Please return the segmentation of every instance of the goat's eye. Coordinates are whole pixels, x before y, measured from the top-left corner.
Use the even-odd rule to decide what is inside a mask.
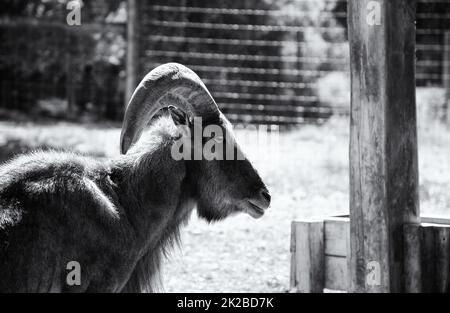
[[[215,136],[214,139],[217,143],[222,143],[223,141],[223,136]]]

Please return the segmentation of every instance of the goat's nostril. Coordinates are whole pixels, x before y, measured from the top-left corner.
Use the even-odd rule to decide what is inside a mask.
[[[265,190],[262,190],[261,193],[264,198],[269,202],[271,201],[271,197],[269,193]]]

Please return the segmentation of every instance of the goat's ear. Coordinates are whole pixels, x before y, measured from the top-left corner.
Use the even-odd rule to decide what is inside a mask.
[[[187,114],[181,110],[174,106],[170,106],[167,108],[174,123],[174,124],[178,126],[181,125],[189,126],[190,122],[190,120]]]

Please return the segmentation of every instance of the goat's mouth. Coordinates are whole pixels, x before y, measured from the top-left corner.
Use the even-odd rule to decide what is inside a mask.
[[[251,217],[255,218],[259,218],[263,216],[265,210],[261,207],[259,206],[251,200],[248,200],[247,203],[249,205],[246,205],[245,212],[249,214]]]
[[[262,188],[254,197],[243,199],[241,206],[241,210],[249,215],[254,218],[259,218],[263,216],[265,212],[265,210],[269,208],[271,198],[269,193],[266,188]]]

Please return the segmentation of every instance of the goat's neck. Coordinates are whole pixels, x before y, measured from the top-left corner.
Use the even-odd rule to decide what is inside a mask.
[[[172,159],[170,152],[170,145],[165,144],[150,152],[134,153],[122,157],[117,163],[119,178],[118,182],[121,204],[138,237],[146,250],[173,239],[172,237],[177,235],[179,225],[186,220],[194,205],[186,181],[186,172],[184,162]]]

